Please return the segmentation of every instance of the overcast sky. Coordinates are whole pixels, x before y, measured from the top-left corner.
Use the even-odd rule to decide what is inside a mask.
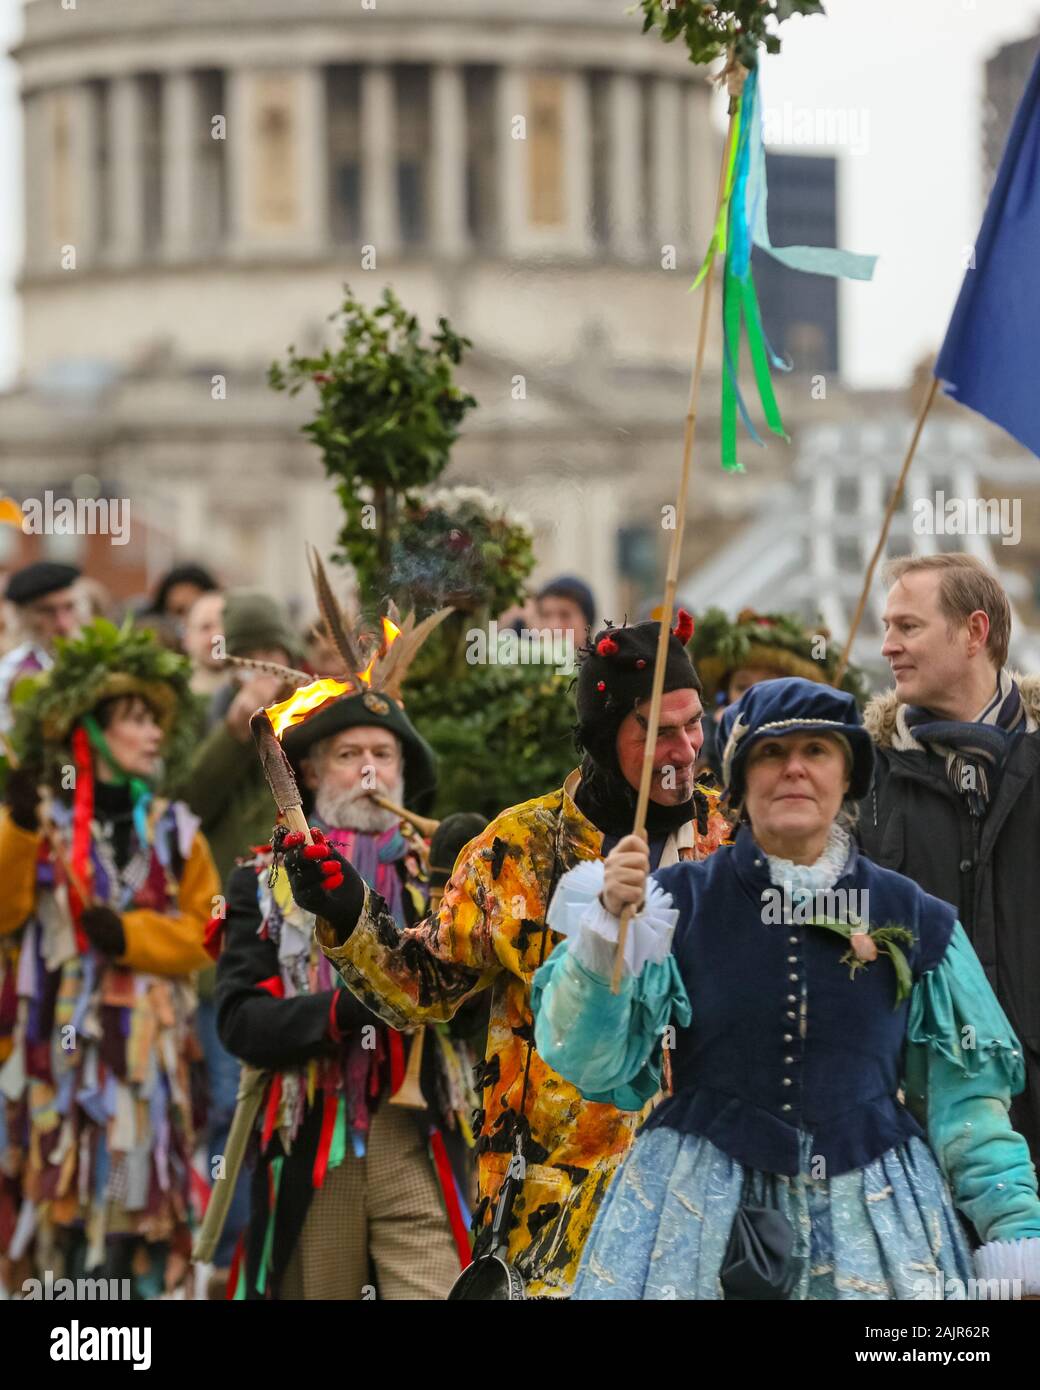
[[[828,17],[791,21],[785,28],[784,53],[766,63],[762,83],[768,133],[801,141],[808,132],[846,129],[847,148],[841,150],[840,201],[841,241],[847,248],[881,255],[874,283],[843,286],[843,359],[849,380],[863,386],[900,385],[920,355],[938,348],[963,274],[965,250],[973,242],[981,215],[981,135],[982,63],[1004,42],[1033,33],[1040,27],[1040,0],[827,0]],[[21,139],[13,64],[0,62],[0,387],[18,371],[18,316],[13,284],[21,251]],[[5,51],[20,29],[20,0],[0,0],[0,43]],[[650,41],[633,20],[633,43]]]

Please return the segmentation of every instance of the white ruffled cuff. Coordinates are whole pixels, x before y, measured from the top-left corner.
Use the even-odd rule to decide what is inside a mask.
[[[1010,1296],[1040,1295],[1040,1237],[1027,1237],[1009,1241],[992,1241],[981,1246],[975,1253],[976,1274],[979,1278],[989,1281],[1008,1281]]]
[[[604,861],[584,861],[561,877],[553,897],[547,920],[552,930],[568,938],[570,953],[591,971],[608,977],[612,972],[620,920],[608,913],[598,899],[604,885]],[[647,962],[663,962],[668,956],[679,913],[671,906],[672,898],[649,877],[642,912],[630,918],[624,952],[623,973],[638,977]]]

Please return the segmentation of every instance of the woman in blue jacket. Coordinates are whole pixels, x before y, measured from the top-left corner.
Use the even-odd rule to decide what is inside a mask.
[[[564,938],[535,978],[536,1046],[547,1062],[594,1100],[639,1110],[660,1087],[663,1043],[669,1041],[673,1092],[653,1111],[608,1193],[587,1243],[573,1297],[586,1299],[766,1297],[800,1299],[971,1298],[971,1280],[987,1280],[984,1297],[1040,1295],[1040,1200],[1026,1144],[1009,1126],[1008,1103],[1024,1084],[1022,1052],[951,907],[860,855],[848,831],[848,809],[869,787],[874,753],[851,696],[804,679],[758,683],[725,712],[723,770],[730,808],[741,822],[733,843],[702,863],[681,863],[649,876],[645,843],[630,835],[604,861],[580,865],[561,878],[549,922]],[[619,916],[626,904],[633,907],[620,992],[609,989]],[[974,1227],[979,1243],[973,1259],[958,1212]]]

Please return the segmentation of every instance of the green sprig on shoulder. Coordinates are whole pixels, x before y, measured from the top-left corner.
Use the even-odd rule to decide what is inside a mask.
[[[896,923],[888,923],[867,933],[880,954],[888,955],[892,962],[897,980],[896,996],[894,1008],[898,1008],[902,1002],[910,997],[913,986],[912,972],[901,945],[912,946],[915,939],[913,933],[907,928]],[[830,930],[850,941],[854,931],[858,934],[863,932],[861,924],[840,921],[826,917],[810,918],[808,924]],[[849,966],[850,978],[854,979],[858,971],[867,968],[869,963],[858,956],[851,947],[841,958],[840,963]]]

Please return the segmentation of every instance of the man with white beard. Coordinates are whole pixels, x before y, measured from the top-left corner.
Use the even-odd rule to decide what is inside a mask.
[[[228,877],[225,946],[218,965],[218,1025],[223,1043],[235,1056],[270,1074],[259,1113],[259,1157],[253,1179],[251,1217],[228,1297],[298,1299],[443,1299],[469,1253],[462,1199],[468,1162],[469,1117],[478,1104],[468,1082],[472,1060],[464,1043],[442,1026],[422,1044],[423,1029],[410,1038],[386,1025],[346,990],[314,941],[314,916],[293,901],[283,867],[268,847]],[[283,736],[283,746],[313,799],[317,844],[303,851],[319,859],[331,844],[388,903],[402,928],[420,921],[429,909],[421,843],[404,838],[399,818],[375,804],[373,792],[419,813],[428,810],[436,783],[433,754],[393,697],[367,689],[330,701]],[[425,1111],[394,1101],[418,1045]],[[283,830],[275,835],[288,849],[303,843]]]

